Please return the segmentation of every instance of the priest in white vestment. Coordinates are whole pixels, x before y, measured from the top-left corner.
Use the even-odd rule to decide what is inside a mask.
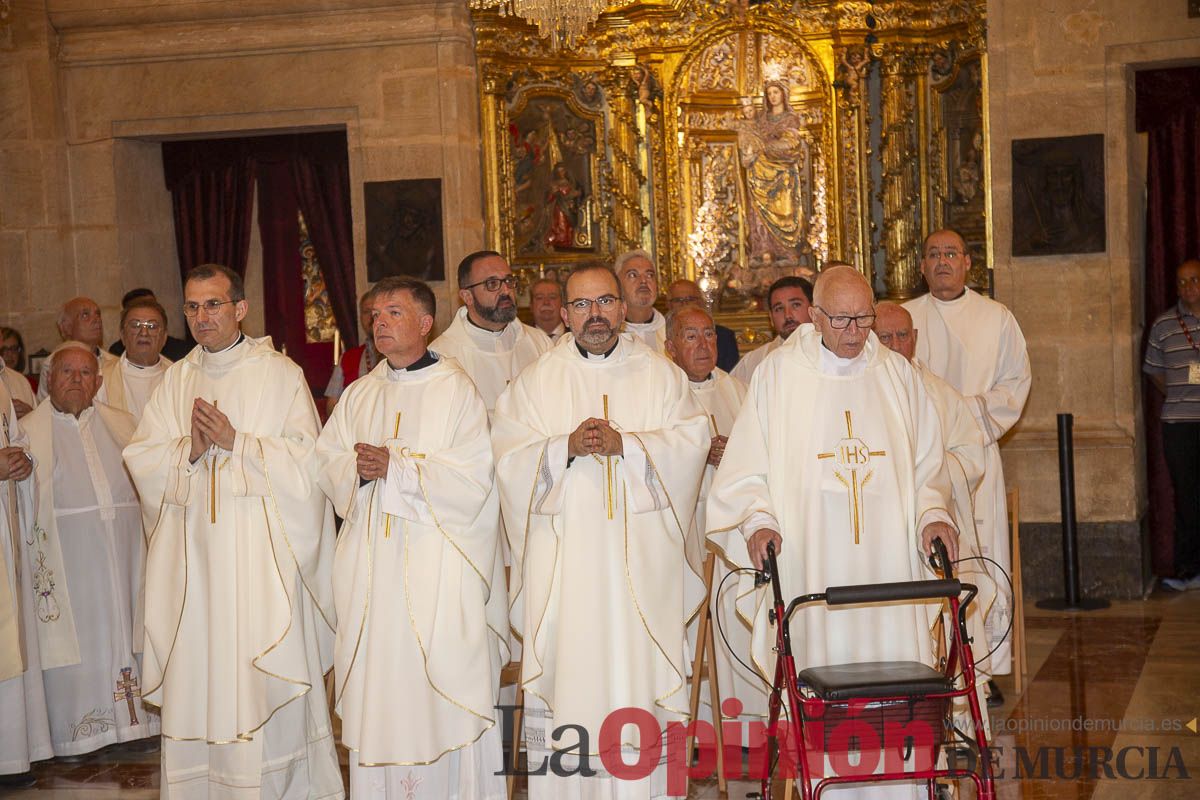
[[[1031,371],[1025,341],[1013,314],[1004,306],[967,288],[965,282],[972,261],[961,236],[950,229],[932,233],[925,241],[922,270],[931,292],[905,304],[920,334],[916,352],[922,363],[963,395],[983,435],[986,452],[985,474],[975,495],[976,523],[984,555],[994,559],[1005,572],[1012,572],[1005,483],[999,441],[1021,416],[1031,385]],[[1006,577],[996,574],[997,597],[987,617],[989,649],[996,648],[988,667],[992,675],[1011,673],[1011,646],[1012,602]],[[998,691],[992,683],[993,702],[998,699]]]
[[[332,508],[318,487],[315,447],[319,424],[311,393],[298,366],[272,348],[269,338],[250,339],[239,330],[248,309],[240,276],[220,265],[200,265],[189,272],[184,285],[184,312],[198,347],[169,370],[149,402],[125,458],[140,493],[149,541],[146,575],[144,699],[161,708],[164,739],[162,798],[322,798],[343,796],[322,674],[331,666],[334,628],[331,575],[334,528]]]
[[[102,369],[107,365],[116,361],[117,357],[106,350],[103,346],[103,326],[100,308],[92,298],[80,296],[67,301],[60,310],[57,322],[58,331],[64,341],[77,341],[92,347]],[[48,378],[53,359],[49,357],[42,361],[36,398],[39,403],[48,396],[49,385]]]
[[[990,676],[987,667],[989,647],[985,624],[986,613],[995,601],[997,587],[988,565],[981,559],[982,551],[974,519],[974,495],[983,477],[986,458],[982,435],[965,401],[959,393],[925,366],[914,354],[920,333],[913,325],[911,316],[903,306],[888,301],[876,304],[876,322],[873,329],[881,344],[902,356],[916,369],[935,408],[940,422],[953,501],[950,511],[959,534],[960,561],[955,567],[956,576],[975,585],[978,593],[969,609],[967,618],[968,632],[973,641],[972,651],[979,671],[980,709],[986,715],[986,699],[981,690]],[[943,645],[950,646],[947,637]],[[943,637],[949,632],[943,628]]]
[[[658,295],[657,271],[651,255],[645,250],[635,250],[624,253],[616,259],[614,270],[619,279],[626,308],[624,331],[637,337],[645,344],[657,352],[664,353],[666,337],[665,318],[654,306]]]
[[[507,792],[496,703],[500,669],[507,660],[507,592],[501,572],[496,571],[499,518],[486,409],[472,382],[456,361],[425,349],[435,315],[435,297],[427,285],[411,278],[390,277],[377,282],[368,294],[377,349],[386,360],[347,389],[317,443],[321,485],[344,520],[334,566],[334,593],[340,626],[335,651],[335,704],[342,721],[342,741],[351,752],[351,795],[356,798],[392,798],[396,800],[505,800]]]
[[[5,364],[4,360],[0,357],[0,384],[13,404],[18,419],[30,412],[37,402],[34,392],[28,378],[23,374]]]
[[[881,346],[870,330],[874,317],[870,285],[853,267],[837,266],[822,272],[814,291],[813,324],[803,325],[756,370],[709,495],[707,511],[709,536],[739,568],[764,563],[769,542],[775,544],[784,599],[837,586],[935,578],[926,561],[934,538],[941,538],[955,559],[958,539],[948,510],[951,502],[939,420],[919,377],[906,360]],[[798,668],[872,661],[915,661],[932,664],[929,603],[902,603],[833,608],[816,605],[800,609],[791,620],[791,638]],[[770,605],[769,587],[754,588],[752,577],[744,576],[737,610],[753,625],[751,657],[765,679],[773,678],[775,633],[766,616]],[[833,797],[917,797],[915,782],[866,787],[842,787],[828,792]]]
[[[479,251],[465,257],[458,267],[459,295],[464,304],[457,312],[451,324],[429,347],[433,352],[456,359],[475,384],[490,415],[494,411],[496,400],[515,376],[552,346],[550,340],[541,330],[524,324],[517,319],[516,280],[506,260],[494,251]]]
[[[765,300],[772,328],[776,334],[775,338],[743,356],[731,372],[733,377],[748,385],[754,372],[764,359],[782,345],[800,325],[811,322],[810,313],[813,295],[813,286],[807,279],[796,276],[785,276],[775,281],[769,288]]]
[[[688,543],[690,561],[703,574],[701,566],[708,555],[705,508],[712,480],[719,465],[731,430],[746,393],[744,385],[716,366],[717,341],[716,326],[708,312],[698,307],[690,306],[668,314],[666,351],[687,375],[693,395],[704,410],[710,423],[710,445]],[[742,703],[742,718],[761,717],[767,714],[767,688],[760,678],[736,660],[748,661],[750,630],[736,614],[738,580],[731,578],[722,583],[732,570],[724,558],[717,558],[713,578],[711,603],[714,620],[715,665],[721,699],[736,698]],[[697,646],[698,617],[689,623],[689,643],[694,653]],[[703,681],[699,698],[707,710],[707,717],[711,722],[710,693]]]
[[[141,419],[143,409],[168,368],[173,362],[161,354],[167,338],[166,310],[151,296],[132,300],[122,311],[121,324],[121,341],[124,346],[122,356],[102,368],[103,382],[98,400],[129,413],[137,420]]]
[[[35,483],[32,459],[28,451],[28,440],[20,426],[12,399],[4,385],[0,385],[0,789],[29,787],[35,782],[29,770],[31,762],[47,759],[53,756],[38,649],[36,607],[32,583],[33,571],[27,544],[32,538],[35,504]]]
[[[475,385],[485,405],[489,418],[494,414],[497,399],[517,375],[553,347],[550,339],[541,329],[526,325],[517,319],[516,280],[507,261],[495,251],[478,251],[463,258],[458,267],[459,296],[464,305],[458,310],[451,325],[430,344],[430,349],[440,355],[455,359]],[[502,527],[497,543],[501,553],[500,577],[511,559]],[[515,699],[515,687],[505,686],[500,699],[510,706]],[[520,659],[520,641],[510,639],[514,660]]]
[[[572,272],[566,287],[565,321],[571,329],[548,354],[524,371],[498,400],[492,436],[502,507],[513,557],[511,624],[525,638],[521,677],[526,699],[526,743],[531,767],[536,768],[555,750],[563,775],[552,770],[529,778],[530,800],[648,799],[666,797],[665,749],[626,726],[620,742],[625,763],[632,764],[643,755],[658,766],[640,780],[614,778],[598,755],[604,719],[619,709],[640,709],[652,717],[661,733],[671,721],[684,721],[688,711],[685,625],[697,609],[684,598],[699,598],[699,576],[685,568],[685,544],[710,443],[709,424],[689,388],[685,374],[635,337],[618,333],[625,311],[616,277],[605,267],[588,267]],[[617,753],[616,742],[608,742],[609,764]],[[580,774],[582,765],[596,773],[588,778]]]
[[[158,735],[159,719],[141,705],[143,681],[138,655],[142,650],[141,593],[145,543],[137,495],[120,456],[136,425],[130,414],[94,401],[101,381],[97,360],[88,345],[68,341],[54,351],[49,379],[49,398],[21,421],[36,465],[37,512],[28,553],[33,569],[39,651],[53,747],[56,756],[77,756],[116,743]]]

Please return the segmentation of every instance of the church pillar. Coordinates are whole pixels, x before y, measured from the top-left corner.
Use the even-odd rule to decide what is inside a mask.
[[[922,206],[921,177],[921,158],[918,99],[918,77],[922,60],[915,50],[898,48],[885,53],[882,66],[882,126],[881,149],[883,217],[883,243],[885,251],[885,285],[889,297],[904,299],[917,295],[921,284],[920,258]]]
[[[501,189],[511,186],[513,177],[506,168],[505,160],[498,158],[484,158],[484,209],[486,240],[486,247],[500,252],[508,258],[513,258],[514,253],[504,253],[502,235],[513,212],[512,194]],[[497,65],[489,63],[481,65],[480,72],[481,92],[481,115],[480,122],[483,153],[499,153],[507,130],[504,110],[506,85],[512,76]],[[457,280],[448,273],[448,280]]]

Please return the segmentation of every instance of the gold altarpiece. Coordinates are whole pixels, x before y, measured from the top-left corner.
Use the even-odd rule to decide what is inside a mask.
[[[870,277],[880,294],[903,299],[924,291],[919,266],[920,241],[931,230],[949,226],[963,233],[973,257],[972,285],[988,288],[990,243],[984,0],[800,0],[747,5],[737,0],[643,0],[606,13],[573,48],[556,49],[522,21],[490,12],[474,12],[484,148],[487,237],[525,279],[553,270],[558,275],[578,264],[604,262],[629,249],[643,248],[656,255],[662,287],[675,277],[696,278],[725,323],[750,347],[771,334],[757,303],[768,283],[783,274],[810,274],[829,260],[849,261]]]

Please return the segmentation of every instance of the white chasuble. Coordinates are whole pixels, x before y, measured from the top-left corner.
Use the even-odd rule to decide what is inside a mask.
[[[653,309],[651,319],[643,323],[636,323],[628,320],[624,321],[623,332],[633,335],[653,350],[659,353],[665,353],[666,331],[666,319],[657,309]]]
[[[715,663],[721,699],[736,698],[742,703],[742,718],[765,716],[767,712],[767,688],[759,676],[737,661],[733,654],[749,664],[750,629],[735,612],[739,582],[737,578],[726,578],[731,572],[730,564],[717,555],[712,585],[711,612],[714,616],[713,631],[716,654]],[[706,381],[690,384],[694,395],[709,417],[711,434],[729,436],[747,391],[746,385],[717,368]],[[707,556],[705,507],[716,468],[706,464],[696,509],[692,537],[688,540],[701,559]],[[701,704],[707,709],[706,718],[711,721],[710,696],[707,681],[703,681],[700,690]],[[689,642],[695,652],[698,623],[698,618],[689,625]]]
[[[967,626],[978,671],[983,673],[977,680],[980,708],[986,721],[987,715],[985,685],[988,678],[987,658],[989,647],[985,621],[987,613],[995,601],[997,588],[987,564],[981,560],[982,549],[974,516],[974,494],[983,476],[986,458],[982,435],[966,403],[956,390],[921,363],[918,358],[911,362],[917,371],[936,410],[941,426],[946,458],[946,468],[952,491],[951,510],[955,525],[959,532],[959,553],[955,576],[978,587],[978,593],[968,610]],[[960,729],[967,730],[972,721],[964,698],[956,701],[956,720]],[[941,632],[943,646],[949,648],[951,631],[947,626],[948,617],[944,617]],[[947,602],[942,608],[947,615],[949,606]]]
[[[27,544],[31,541],[35,507],[35,478],[32,473],[25,480],[0,480],[0,776],[25,772],[32,762],[53,757],[38,646],[36,612],[32,582],[33,571]],[[0,448],[15,446],[28,450],[28,440],[20,426],[8,390],[0,384]]]
[[[711,489],[707,507],[708,536],[738,567],[751,566],[745,541],[760,527],[775,528],[782,537],[779,567],[785,598],[823,590],[828,586],[928,579],[934,577],[920,549],[919,530],[932,521],[950,522],[950,487],[944,468],[941,431],[936,412],[915,370],[901,357],[880,346],[873,332],[855,364],[844,365],[825,348],[816,327],[805,323],[755,373]],[[792,637],[798,668],[874,660],[930,660],[929,610],[918,603],[841,608],[810,607],[793,616]],[[759,670],[769,680],[774,676],[774,634],[765,616],[771,600],[766,586],[754,591],[752,575],[743,576],[739,611],[754,625],[752,654]]]
[[[148,537],[144,669],[145,699],[162,709],[164,797],[335,797],[343,794],[321,676],[331,666],[334,623],[331,578],[334,531],[332,508],[317,486],[315,447],[319,420],[300,367],[271,348],[270,339],[244,339],[217,354],[197,348],[170,368],[149,402],[125,458],[140,493]],[[189,464],[191,411],[197,397],[216,404],[237,432],[231,451],[214,447]]]
[[[765,358],[777,349],[786,340],[776,335],[774,339],[744,355],[735,366],[731,373],[732,377],[748,385],[755,371]]]
[[[347,388],[317,443],[321,486],[345,520],[338,541],[334,572],[335,603],[340,624],[335,651],[335,703],[342,720],[342,741],[352,752],[352,795],[382,797],[391,788],[393,798],[505,798],[506,790],[496,705],[500,669],[508,659],[507,594],[497,548],[499,517],[486,409],[475,387],[458,363],[446,358],[418,370],[394,370],[385,362]],[[365,482],[357,474],[355,446],[358,442],[387,447],[392,458],[386,478]]]
[[[949,522],[950,488],[946,476],[939,419],[917,374],[905,359],[880,345],[872,332],[857,359],[841,360],[824,348],[818,330],[805,323],[755,373],[711,489],[707,508],[709,536],[739,568],[751,565],[745,541],[759,528],[774,528],[782,537],[779,572],[785,599],[837,586],[935,578],[920,549],[919,531],[931,521]],[[939,606],[934,602],[839,607],[808,606],[793,615],[790,634],[798,668],[859,662],[907,660],[933,664],[930,630]],[[742,576],[737,610],[752,626],[751,658],[767,681],[775,674],[775,632],[766,615],[771,603],[769,585],[755,589],[751,575]],[[911,784],[881,788],[885,796],[912,796]]]
[[[659,767],[645,783],[624,782],[607,774],[598,757],[601,727],[609,714],[623,708],[643,709],[654,717],[661,732],[668,722],[685,720],[688,708],[685,628],[699,601],[700,578],[686,566],[685,540],[691,524],[710,439],[708,419],[690,391],[685,373],[634,337],[622,335],[608,356],[584,356],[571,334],[564,334],[551,352],[522,373],[498,400],[493,431],[498,488],[513,558],[511,622],[524,641],[521,679],[530,712],[529,740],[530,764],[543,763],[548,749],[576,747],[588,754],[595,777],[545,775],[530,778],[530,798],[660,797],[665,789],[665,770]],[[587,418],[605,416],[605,398],[608,417],[621,436],[624,456],[568,456],[568,436]],[[637,729],[626,726],[619,742],[624,750],[656,750],[661,742],[640,740]],[[554,742],[552,732],[563,725],[579,725],[587,734],[586,750],[574,734]]]
[[[513,378],[552,346],[550,339],[539,329],[525,325],[516,319],[498,333],[480,328],[469,321],[466,308],[461,306],[456,313],[451,325],[428,346],[432,352],[455,359],[475,384],[490,416],[494,411],[496,400]]]
[[[40,654],[53,748],[58,757],[88,753],[115,742],[139,739],[158,734],[158,719],[141,703],[143,681],[137,653],[142,651],[141,596],[145,543],[138,500],[120,454],[132,435],[134,422],[129,414],[95,402],[77,417],[57,410],[46,401],[22,420],[37,465],[38,507],[30,554],[33,561]],[[59,625],[69,619],[74,629]]]
[[[140,420],[144,408],[154,390],[161,381],[164,374],[173,362],[164,356],[160,356],[158,362],[148,367],[142,367],[130,361],[127,354],[123,354],[118,360],[105,364],[102,371],[104,381],[101,388],[103,396],[97,395],[98,400],[132,414],[135,420]]]
[[[976,524],[984,555],[996,561],[1005,572],[1012,572],[1005,483],[999,441],[1020,418],[1031,387],[1031,371],[1025,341],[1013,314],[1004,306],[967,288],[962,296],[950,301],[939,301],[929,293],[905,304],[919,333],[916,354],[927,367],[957,390],[964,398],[983,436],[986,458],[984,475],[974,498]],[[1012,602],[1007,578],[989,563],[998,591],[987,620],[989,649],[996,648],[988,669],[993,674],[1010,674]]]

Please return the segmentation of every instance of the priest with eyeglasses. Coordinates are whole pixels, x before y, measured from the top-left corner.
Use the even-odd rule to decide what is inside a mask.
[[[949,512],[950,493],[939,418],[918,374],[903,357],[882,346],[871,330],[876,317],[870,284],[854,267],[838,266],[823,271],[815,284],[811,323],[803,324],[756,369],[708,496],[707,512],[708,536],[737,567],[762,567],[771,543],[778,554],[779,576],[785,598],[820,592],[829,586],[883,583],[934,578],[926,560],[937,537],[956,558],[958,536]],[[792,618],[790,627],[798,668],[878,661],[915,661],[933,665],[930,607],[912,603],[826,608],[818,605],[800,609]],[[775,675],[774,624],[768,617],[769,598],[747,573],[739,584],[738,611],[753,623],[750,657],[765,681]],[[835,789],[826,792],[834,797],[916,797],[915,783]],[[884,760],[863,755],[863,764],[882,764]]]
[[[564,322],[569,328],[552,350],[519,375],[497,402],[492,435],[502,507],[513,559],[511,622],[525,640],[521,679],[526,699],[525,735],[531,768],[552,760],[556,768],[529,777],[531,800],[667,797],[665,751],[658,735],[646,740],[630,725],[618,741],[601,740],[604,719],[619,709],[640,709],[655,718],[659,732],[688,715],[685,626],[703,595],[698,575],[686,566],[685,545],[710,444],[709,420],[693,396],[685,373],[633,335],[620,333],[626,310],[617,276],[600,266],[576,269],[567,280]],[[657,753],[649,776],[626,781],[606,770],[605,764],[640,762],[643,749]]]
[[[312,395],[299,366],[275,350],[269,337],[251,339],[239,329],[248,309],[242,277],[221,264],[195,266],[184,279],[184,314],[198,347],[170,369],[148,403],[124,458],[139,492],[148,537],[143,700],[162,709],[162,798],[207,800],[214,797],[342,797],[343,791],[322,676],[331,667],[334,630],[331,571],[335,531],[332,507],[318,487],[315,449],[319,423]]]
[[[496,400],[513,378],[552,346],[549,337],[538,328],[526,325],[517,319],[516,278],[505,258],[495,251],[479,251],[468,255],[460,262],[457,273],[460,299],[462,303],[449,327],[429,345],[432,351],[455,359],[472,379],[482,396],[489,415],[494,411]]]

